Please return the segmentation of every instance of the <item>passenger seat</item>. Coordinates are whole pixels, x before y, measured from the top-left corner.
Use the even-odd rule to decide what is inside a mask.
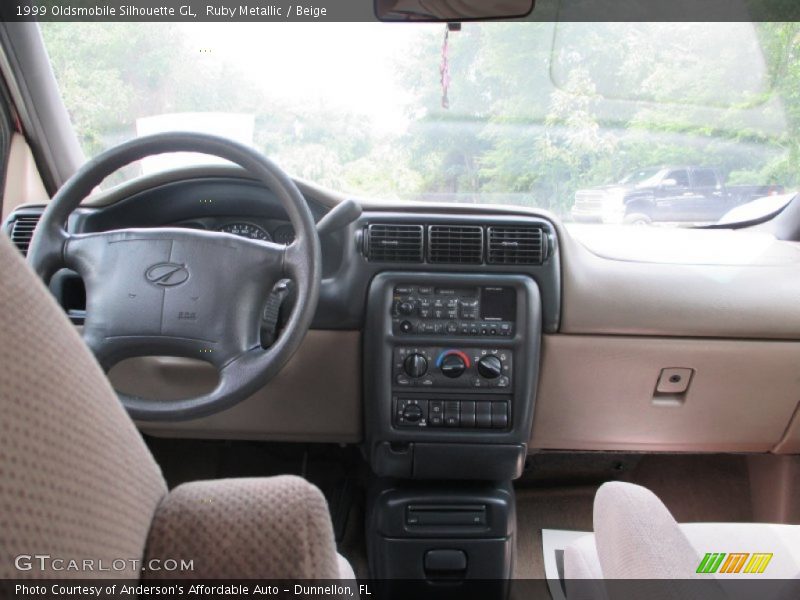
[[[564,568],[568,600],[575,598],[608,598],[608,585],[600,585],[599,580],[616,580],[628,597],[637,590],[636,597],[681,598],[734,597],[742,590],[735,589],[743,579],[791,579],[800,577],[800,525],[741,523],[702,523],[678,524],[658,497],[644,487],[623,482],[610,482],[600,487],[595,497],[593,515],[595,533],[580,538],[565,549]],[[799,581],[790,583],[793,590],[800,585]],[[698,584],[697,580],[707,580],[708,584]],[[777,597],[791,597],[782,593]],[[772,591],[782,586],[771,586]],[[674,580],[667,585],[665,579]]]

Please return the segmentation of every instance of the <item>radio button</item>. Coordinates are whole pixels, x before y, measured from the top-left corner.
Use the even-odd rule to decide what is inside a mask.
[[[492,428],[503,429],[508,426],[508,407],[506,402],[492,402],[491,417]]]
[[[446,427],[458,427],[460,422],[460,410],[458,401],[446,401],[444,404],[444,422]]]
[[[413,303],[409,301],[399,302],[398,308],[398,312],[403,315],[409,315],[413,313],[415,307]]]
[[[475,409],[475,401],[460,401],[460,427],[475,427],[476,418]]]
[[[476,402],[476,427],[481,428],[491,428],[492,424],[492,402]]]

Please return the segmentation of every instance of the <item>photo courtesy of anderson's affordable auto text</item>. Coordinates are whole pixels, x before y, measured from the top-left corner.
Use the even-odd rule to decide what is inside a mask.
[[[800,3],[765,0],[9,0],[0,4],[0,599],[275,598],[281,600],[797,600],[800,588]]]

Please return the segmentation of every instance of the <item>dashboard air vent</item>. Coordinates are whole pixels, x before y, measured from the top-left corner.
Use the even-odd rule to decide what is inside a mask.
[[[496,264],[531,265],[543,263],[546,257],[546,238],[542,227],[520,226],[494,226],[488,228],[488,263]]]
[[[10,236],[11,240],[22,253],[24,255],[26,255],[35,229],[41,216],[39,215],[20,215],[15,217],[10,226]]]
[[[444,263],[477,264],[481,263],[483,259],[483,228],[479,226],[449,225],[432,225],[429,229],[429,259],[431,263]]]
[[[369,261],[396,262],[411,262],[418,263],[423,261],[423,225],[373,224],[368,227],[366,250]]]

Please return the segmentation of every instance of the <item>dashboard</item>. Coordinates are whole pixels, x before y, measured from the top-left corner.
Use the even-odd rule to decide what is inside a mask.
[[[795,309],[800,290],[800,251],[795,244],[748,232],[623,229],[572,231],[546,212],[526,208],[363,200],[361,216],[343,228],[321,236],[323,271],[318,309],[307,338],[280,374],[251,398],[219,414],[182,423],[139,423],[146,434],[169,437],[366,443],[374,470],[387,475],[445,477],[466,465],[476,473],[518,473],[526,453],[542,450],[774,452],[800,452],[800,381],[795,375],[800,356],[800,313]],[[87,232],[136,227],[190,227],[282,243],[290,242],[294,232],[277,198],[237,169],[208,169],[140,179],[92,197],[70,218],[71,231]],[[208,366],[166,356],[128,360],[108,373],[114,386],[124,391],[168,399],[192,396],[216,385]],[[317,222],[346,196],[297,182]],[[20,207],[5,225],[22,250],[42,206]],[[71,316],[79,315],[85,301],[75,281],[52,289]],[[692,372],[686,389],[660,392],[661,372],[678,368]]]

